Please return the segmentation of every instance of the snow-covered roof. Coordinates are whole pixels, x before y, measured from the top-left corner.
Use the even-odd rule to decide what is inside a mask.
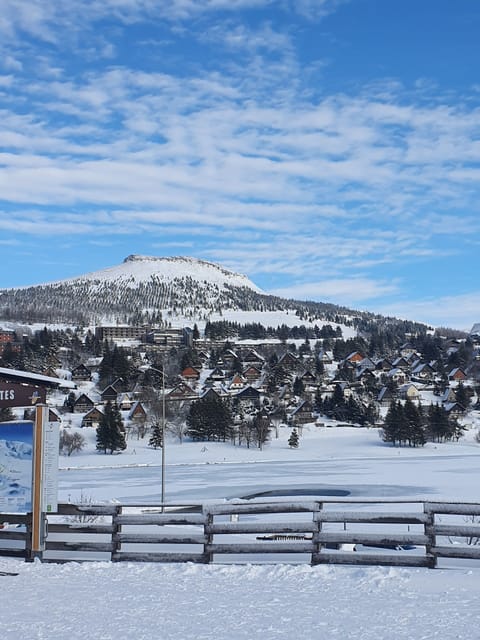
[[[47,376],[30,372],[0,367],[0,376],[11,379],[16,381],[58,388],[56,387],[75,389],[76,387],[75,383],[60,378]]]

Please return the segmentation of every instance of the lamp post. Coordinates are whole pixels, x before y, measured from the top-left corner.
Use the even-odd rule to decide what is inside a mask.
[[[161,483],[161,502],[162,506],[161,508],[162,512],[164,511],[165,495],[165,433],[166,429],[165,410],[165,368],[162,362],[162,462],[161,466],[162,470]]]

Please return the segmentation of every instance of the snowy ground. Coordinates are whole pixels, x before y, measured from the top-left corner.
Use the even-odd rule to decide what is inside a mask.
[[[185,640],[190,639],[328,639],[333,638],[367,640],[480,638],[480,566],[467,562],[452,562],[437,570],[396,568],[289,565],[169,565],[137,564],[115,565],[105,563],[49,565],[0,558],[0,571],[17,572],[17,576],[1,576],[0,636],[7,639],[64,638]],[[271,490],[324,492],[341,489],[356,497],[395,497],[479,500],[480,446],[474,439],[479,419],[474,415],[470,417],[473,427],[459,443],[426,446],[421,449],[397,449],[383,444],[374,429],[305,427],[298,450],[290,450],[286,443],[290,430],[286,427],[262,451],[217,444],[167,442],[166,455],[167,500],[174,501],[223,500]],[[80,454],[60,459],[60,499],[76,501],[82,493],[95,500],[110,500],[159,502],[162,453],[149,449],[145,440],[129,440],[127,452],[110,457],[94,452],[95,430],[82,430],[89,440],[89,448]]]
[[[119,565],[96,563],[85,565],[31,565],[2,560],[0,567],[19,572],[18,576],[2,577],[0,632],[2,638],[10,640],[55,639],[150,640],[156,638],[163,640],[234,640],[317,639],[366,640],[475,639],[480,637],[479,625],[480,575],[476,570],[446,570],[288,566],[277,566]]]

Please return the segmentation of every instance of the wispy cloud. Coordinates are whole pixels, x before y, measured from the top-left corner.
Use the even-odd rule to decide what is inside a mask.
[[[319,53],[304,62],[302,30],[349,4],[340,0],[191,0],[97,0],[49,2],[42,0],[3,0],[0,21],[0,35],[4,54],[1,69],[0,231],[34,237],[86,237],[101,247],[102,239],[149,238],[151,247],[184,247],[247,273],[264,277],[285,276],[295,284],[271,288],[304,297],[327,298],[343,303],[372,301],[403,293],[405,269],[423,265],[442,248],[442,256],[460,254],[479,232],[480,110],[477,94],[462,96],[421,77],[408,85],[391,76],[353,85],[350,91],[332,90],[317,80],[322,75],[322,33],[315,31]],[[125,54],[124,36],[133,25],[141,34]],[[381,271],[395,264],[396,276],[391,278]],[[173,52],[176,37],[183,45]],[[249,19],[238,19],[243,9]],[[312,84],[312,69],[319,75]]]
[[[324,281],[320,281],[304,283],[274,290],[272,293],[279,296],[297,299],[323,300],[339,304],[348,305],[361,303],[367,300],[370,301],[376,298],[389,294],[395,293],[398,289],[395,284],[371,280],[367,278],[352,278],[348,279],[329,279]]]

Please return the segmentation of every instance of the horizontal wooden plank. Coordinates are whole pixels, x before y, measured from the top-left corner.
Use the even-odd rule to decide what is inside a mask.
[[[58,511],[54,514],[50,515],[72,515],[79,516],[98,515],[111,516],[117,512],[118,505],[109,504],[105,505],[79,505],[62,503],[58,505]]]
[[[99,552],[110,552],[113,548],[112,542],[76,542],[54,541],[46,539],[46,551],[69,551],[92,552],[90,551]]]
[[[286,523],[282,522],[276,523],[270,523],[250,521],[251,522],[217,523],[219,524],[206,525],[205,529],[207,534],[236,534],[257,533],[266,534],[270,533],[277,534],[286,534],[311,533],[317,530],[317,526],[314,522]]]
[[[31,514],[18,514],[0,513],[0,527],[2,523],[14,524],[18,524],[25,525],[31,521]]]
[[[423,546],[429,544],[429,537],[422,534],[406,534],[384,533],[380,534],[357,532],[318,532],[315,537],[320,543],[360,544],[376,546],[389,546],[418,545]]]
[[[81,533],[94,534],[111,534],[116,528],[111,524],[99,524],[95,523],[89,524],[52,524],[48,523],[48,533],[56,533],[77,534]]]
[[[463,515],[476,515],[480,516],[480,503],[473,504],[469,503],[440,503],[426,502],[424,508],[426,512],[432,512],[438,514]]]
[[[216,505],[206,505],[204,508],[204,513],[212,515],[252,514],[267,513],[289,513],[312,512],[318,510],[318,504],[314,502],[284,503],[256,503],[252,502],[247,504],[243,503],[239,504],[233,504],[229,503]]]
[[[303,542],[260,542],[262,543],[240,544],[215,544],[217,543],[206,545],[205,550],[207,553],[218,554],[253,554],[276,553],[312,553],[314,550],[314,545],[310,542],[307,543]]]
[[[431,554],[439,557],[443,557],[465,559],[476,559],[480,560],[480,546],[470,546],[452,545],[450,546],[436,546],[430,549]]]
[[[203,525],[207,518],[202,514],[171,514],[167,513],[163,514],[149,514],[122,514],[115,518],[115,523],[123,525],[139,525],[137,526],[148,525]]]
[[[384,512],[352,512],[344,511],[338,512],[320,511],[313,516],[315,520],[321,522],[341,523],[345,522],[356,523],[379,523],[392,524],[396,523],[401,524],[425,524],[428,520],[428,516],[423,513],[406,513]]]
[[[6,548],[4,549],[0,548],[0,556],[5,557],[26,558],[27,553],[25,549],[16,549]]]
[[[112,554],[112,560],[115,562],[143,562],[176,563],[188,562],[205,564],[208,563],[208,556],[201,554],[177,553],[153,553],[123,552],[123,551]]]
[[[402,552],[395,555],[350,553],[330,553],[322,552],[313,555],[312,564],[316,565],[321,564],[337,564],[381,566],[407,566],[430,567],[434,566],[434,559],[424,556],[409,555]]]
[[[439,535],[454,537],[476,537],[480,538],[480,523],[476,525],[452,525],[434,524],[433,531],[434,535]]]
[[[156,544],[205,544],[207,540],[206,536],[202,535],[196,536],[180,535],[176,534],[166,535],[156,535],[137,533],[138,534],[121,533],[113,535],[114,542],[127,543]]]
[[[24,529],[23,531],[15,529],[10,529],[6,530],[0,530],[0,543],[5,540],[27,540],[27,533]]]

